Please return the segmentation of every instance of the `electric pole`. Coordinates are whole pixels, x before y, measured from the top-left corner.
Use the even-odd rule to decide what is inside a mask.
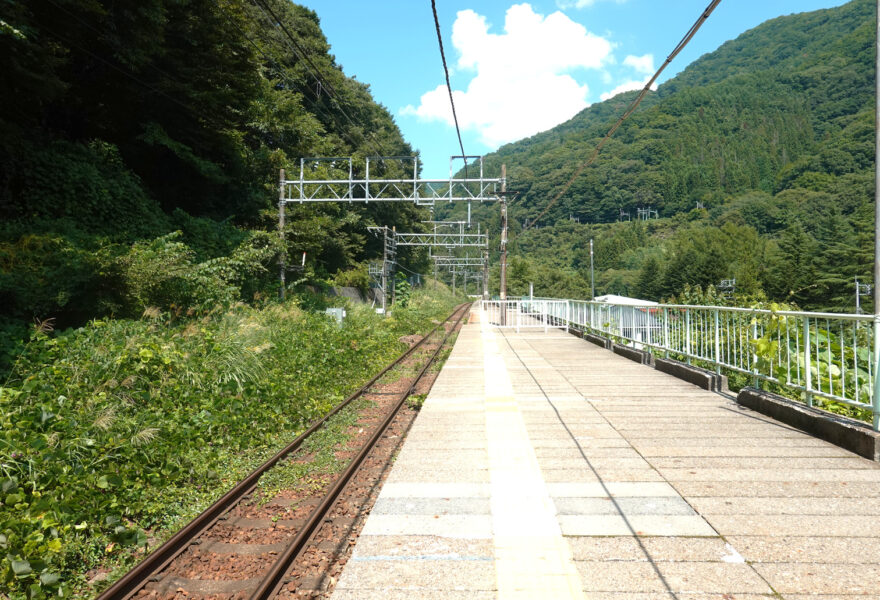
[[[591,300],[595,300],[594,274],[594,262],[593,255],[594,257],[593,246],[593,240],[591,237],[590,242],[590,265],[591,287]]]
[[[279,234],[281,242],[281,247],[279,255],[279,272],[280,282],[279,297],[281,301],[285,300],[285,295],[286,279],[285,275],[286,267],[286,253],[285,224],[285,170],[281,168],[279,180]]]
[[[874,256],[874,315],[873,326],[874,334],[873,345],[874,371],[875,375],[874,380],[872,404],[873,414],[873,427],[875,431],[880,430],[880,379],[877,375],[880,367],[880,284],[880,241],[880,125],[875,130],[875,225]],[[880,12],[874,12],[876,16],[875,29],[875,123],[880,124]],[[880,0],[876,0],[876,9],[880,11]]]
[[[505,301],[507,297],[507,247],[508,229],[507,216],[506,191],[506,165],[502,163],[501,170],[501,196],[500,200],[501,208],[501,223],[500,266],[500,297],[501,301]]]

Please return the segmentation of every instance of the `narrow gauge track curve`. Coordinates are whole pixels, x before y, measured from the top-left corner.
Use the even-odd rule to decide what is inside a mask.
[[[254,491],[261,477],[279,462],[298,450],[307,439],[353,402],[368,393],[371,387],[392,369],[402,364],[442,330],[444,334],[436,348],[384,419],[310,515],[302,527],[274,564],[250,598],[256,600],[271,598],[285,582],[286,572],[306,547],[322,521],[347,483],[354,475],[375,444],[379,440],[409,396],[442,350],[451,334],[456,331],[468,312],[470,302],[458,306],[449,316],[352,394],[324,416],[313,423],[293,441],[256,469],[179,531],[98,596],[95,600],[128,600],[143,589],[150,581],[155,581],[168,566],[200,537]]]

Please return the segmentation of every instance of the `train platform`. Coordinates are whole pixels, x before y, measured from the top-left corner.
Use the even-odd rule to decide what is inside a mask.
[[[461,333],[407,438],[334,591],[334,600],[368,599],[398,600],[527,598],[609,600],[758,600],[850,600],[880,597],[880,465],[743,408],[726,396],[706,391],[557,330],[516,332],[481,323],[476,311]]]

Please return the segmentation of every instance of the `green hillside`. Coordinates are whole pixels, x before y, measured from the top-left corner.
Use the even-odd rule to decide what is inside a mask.
[[[518,236],[511,246],[532,278],[546,280],[554,290],[581,294],[589,288],[583,260],[586,239],[597,237],[598,292],[626,293],[654,299],[681,294],[685,284],[706,286],[736,276],[740,292],[794,302],[809,308],[853,310],[853,276],[869,277],[872,236],[874,129],[874,2],[855,0],[843,7],[777,18],[754,28],[694,62],[648,97],[604,149],[600,156],[538,224],[544,228]],[[506,162],[511,188],[520,192],[510,209],[514,229],[538,215],[633,98],[633,91],[592,106],[551,130],[503,147],[486,158],[490,170]],[[611,225],[624,211],[635,221],[638,208],[656,209],[662,219],[641,226],[630,224]],[[477,214],[491,223],[493,217],[485,209]],[[583,224],[561,226],[572,218]]]
[[[55,317],[59,326],[78,325],[93,317],[139,315],[145,305],[208,306],[218,299],[250,301],[256,291],[271,296],[279,246],[275,240],[278,169],[297,169],[300,156],[412,155],[389,112],[371,98],[369,86],[347,77],[336,63],[315,12],[283,0],[150,0],[134,3],[99,0],[41,0],[0,2],[0,331],[37,318]],[[288,216],[288,253],[309,253],[305,281],[320,282],[340,271],[353,270],[352,280],[367,281],[364,260],[379,251],[364,234],[366,224],[411,225],[423,218],[415,206],[293,207]]]

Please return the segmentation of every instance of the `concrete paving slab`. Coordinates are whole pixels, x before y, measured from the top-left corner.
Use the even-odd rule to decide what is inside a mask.
[[[880,597],[880,565],[825,564],[819,563],[761,563],[754,565],[755,570],[771,584],[775,590],[787,598],[789,594],[837,594],[862,595],[873,598]]]
[[[708,497],[792,497],[831,497],[876,498],[880,497],[880,484],[864,482],[828,482],[806,481],[792,482],[786,481],[778,482],[739,481],[735,482],[679,481],[674,483],[675,489],[685,497],[703,496]]]
[[[639,454],[647,459],[666,457],[724,457],[729,458],[762,457],[767,454],[767,446],[728,446],[724,447],[712,446],[696,446],[692,447],[672,446],[659,446],[655,447],[640,445],[638,449]],[[842,449],[828,445],[824,446],[799,446],[788,448],[776,448],[773,455],[778,458],[794,457],[809,458],[842,457],[854,457],[852,453]]]
[[[685,563],[667,562],[660,562],[656,564],[665,583],[676,593],[712,593],[731,596],[742,593],[763,594],[772,594],[773,590],[750,565],[742,563],[704,562],[689,562]]]
[[[871,516],[764,515],[703,515],[706,519],[721,535],[740,536],[747,535],[770,536],[774,535],[789,536],[804,536],[808,537],[821,536],[876,537],[880,527],[880,517]]]
[[[490,515],[490,503],[488,498],[387,498],[383,497],[376,500],[371,514],[400,515]]]
[[[624,470],[651,469],[650,464],[640,457],[634,458],[602,457],[597,457],[592,454],[585,451],[583,455],[579,453],[573,456],[567,458],[549,457],[538,457],[538,461],[541,468],[546,470],[574,468],[588,464],[596,469]]]
[[[399,463],[400,469],[397,463],[389,476],[387,481],[394,483],[431,482],[456,482],[489,483],[489,470],[465,466],[455,469],[446,468],[442,469],[426,469],[418,465],[414,465]]]
[[[730,536],[726,539],[750,562],[817,563],[878,564],[880,560],[877,550],[880,545],[880,532],[875,532],[876,537],[839,537],[821,536],[799,537],[773,536]]]
[[[401,559],[418,559],[424,557],[469,558],[492,558],[494,545],[490,539],[469,539],[442,537],[423,535],[404,536],[384,535],[373,536],[367,535],[361,535],[358,540],[352,556],[357,557],[395,557]]]
[[[617,515],[583,516],[573,515],[558,515],[558,519],[563,534],[567,536],[623,536],[628,535],[651,536],[718,536],[717,532],[699,516],[667,516],[635,515],[624,517]]]
[[[422,535],[470,539],[492,539],[492,525],[491,518],[487,515],[388,515],[372,514],[362,529],[362,535]]]
[[[412,590],[451,590],[460,591],[471,590],[494,591],[496,587],[494,570],[491,559],[483,560],[448,560],[444,559],[430,560],[364,560],[352,559],[347,565],[337,585],[339,589],[358,590],[380,590],[389,589]]]
[[[667,479],[672,482],[685,481],[695,481],[730,482],[742,481],[759,482],[795,482],[800,481],[812,483],[817,482],[871,482],[875,484],[880,484],[880,470],[869,469],[819,469],[813,470],[745,469],[734,468],[726,469],[698,468],[687,469],[658,467],[659,472]]]
[[[839,471],[848,469],[865,470],[876,470],[880,475],[880,464],[856,456],[823,458],[813,457],[711,457],[701,456],[690,458],[679,457],[675,458],[655,458],[651,462],[656,468],[709,469],[751,469],[772,470],[783,473],[795,470],[807,470],[830,469]]]
[[[824,498],[820,497],[802,498],[770,498],[766,497],[752,498],[740,498],[731,496],[727,497],[703,498],[695,497],[690,499],[691,504],[700,514],[713,515],[754,514],[769,515],[867,515],[880,516],[880,498]]]
[[[597,482],[575,483],[571,482],[555,483],[547,483],[547,490],[553,498],[572,497],[580,497],[584,498],[595,497],[605,497],[611,495],[618,497],[650,497],[665,496],[678,497],[677,492],[668,483],[662,482]]]
[[[607,498],[556,498],[554,501],[558,515],[604,515],[608,514],[639,515],[692,515],[696,514],[689,504],[679,497],[641,497],[635,498],[619,497]]]
[[[602,593],[617,592],[667,592],[671,591],[664,583],[653,564],[644,562],[576,561],[576,565],[582,581],[584,592]]]

